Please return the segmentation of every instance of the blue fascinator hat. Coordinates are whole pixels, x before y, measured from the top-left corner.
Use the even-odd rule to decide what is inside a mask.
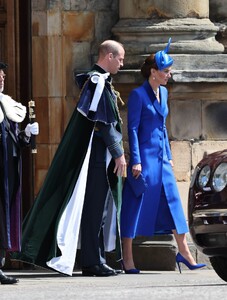
[[[159,70],[162,70],[169,67],[173,64],[173,59],[166,53],[168,53],[171,41],[171,39],[170,37],[167,45],[165,49],[161,51],[156,52],[155,56],[155,60]]]

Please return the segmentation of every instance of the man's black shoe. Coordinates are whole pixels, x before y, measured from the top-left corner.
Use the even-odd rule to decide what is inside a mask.
[[[99,265],[95,265],[88,267],[86,267],[82,268],[82,275],[85,276],[101,276],[105,277],[110,276],[115,276],[117,275],[116,271],[107,265],[105,264],[101,264]]]
[[[1,284],[14,284],[18,282],[19,280],[15,278],[8,276],[7,276],[3,273],[1,271],[0,276],[0,280]]]
[[[123,270],[121,269],[114,269],[114,271],[118,274],[124,273],[123,272]]]

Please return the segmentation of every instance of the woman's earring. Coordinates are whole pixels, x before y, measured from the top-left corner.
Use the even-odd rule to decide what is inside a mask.
[[[153,77],[153,81],[154,80],[157,78]]]

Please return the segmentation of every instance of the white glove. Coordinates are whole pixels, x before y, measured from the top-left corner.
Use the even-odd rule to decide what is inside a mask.
[[[31,134],[36,135],[40,134],[39,133],[39,124],[36,122],[32,123],[27,124],[27,126],[25,128],[25,134],[29,137],[31,137]]]

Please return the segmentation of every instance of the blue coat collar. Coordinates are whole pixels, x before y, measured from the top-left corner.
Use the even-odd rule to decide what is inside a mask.
[[[166,107],[165,102],[163,96],[162,89],[160,86],[159,90],[160,100],[160,104],[158,101],[155,95],[153,90],[148,81],[147,79],[143,84],[143,86],[147,93],[153,105],[158,113],[163,116],[166,116]]]

